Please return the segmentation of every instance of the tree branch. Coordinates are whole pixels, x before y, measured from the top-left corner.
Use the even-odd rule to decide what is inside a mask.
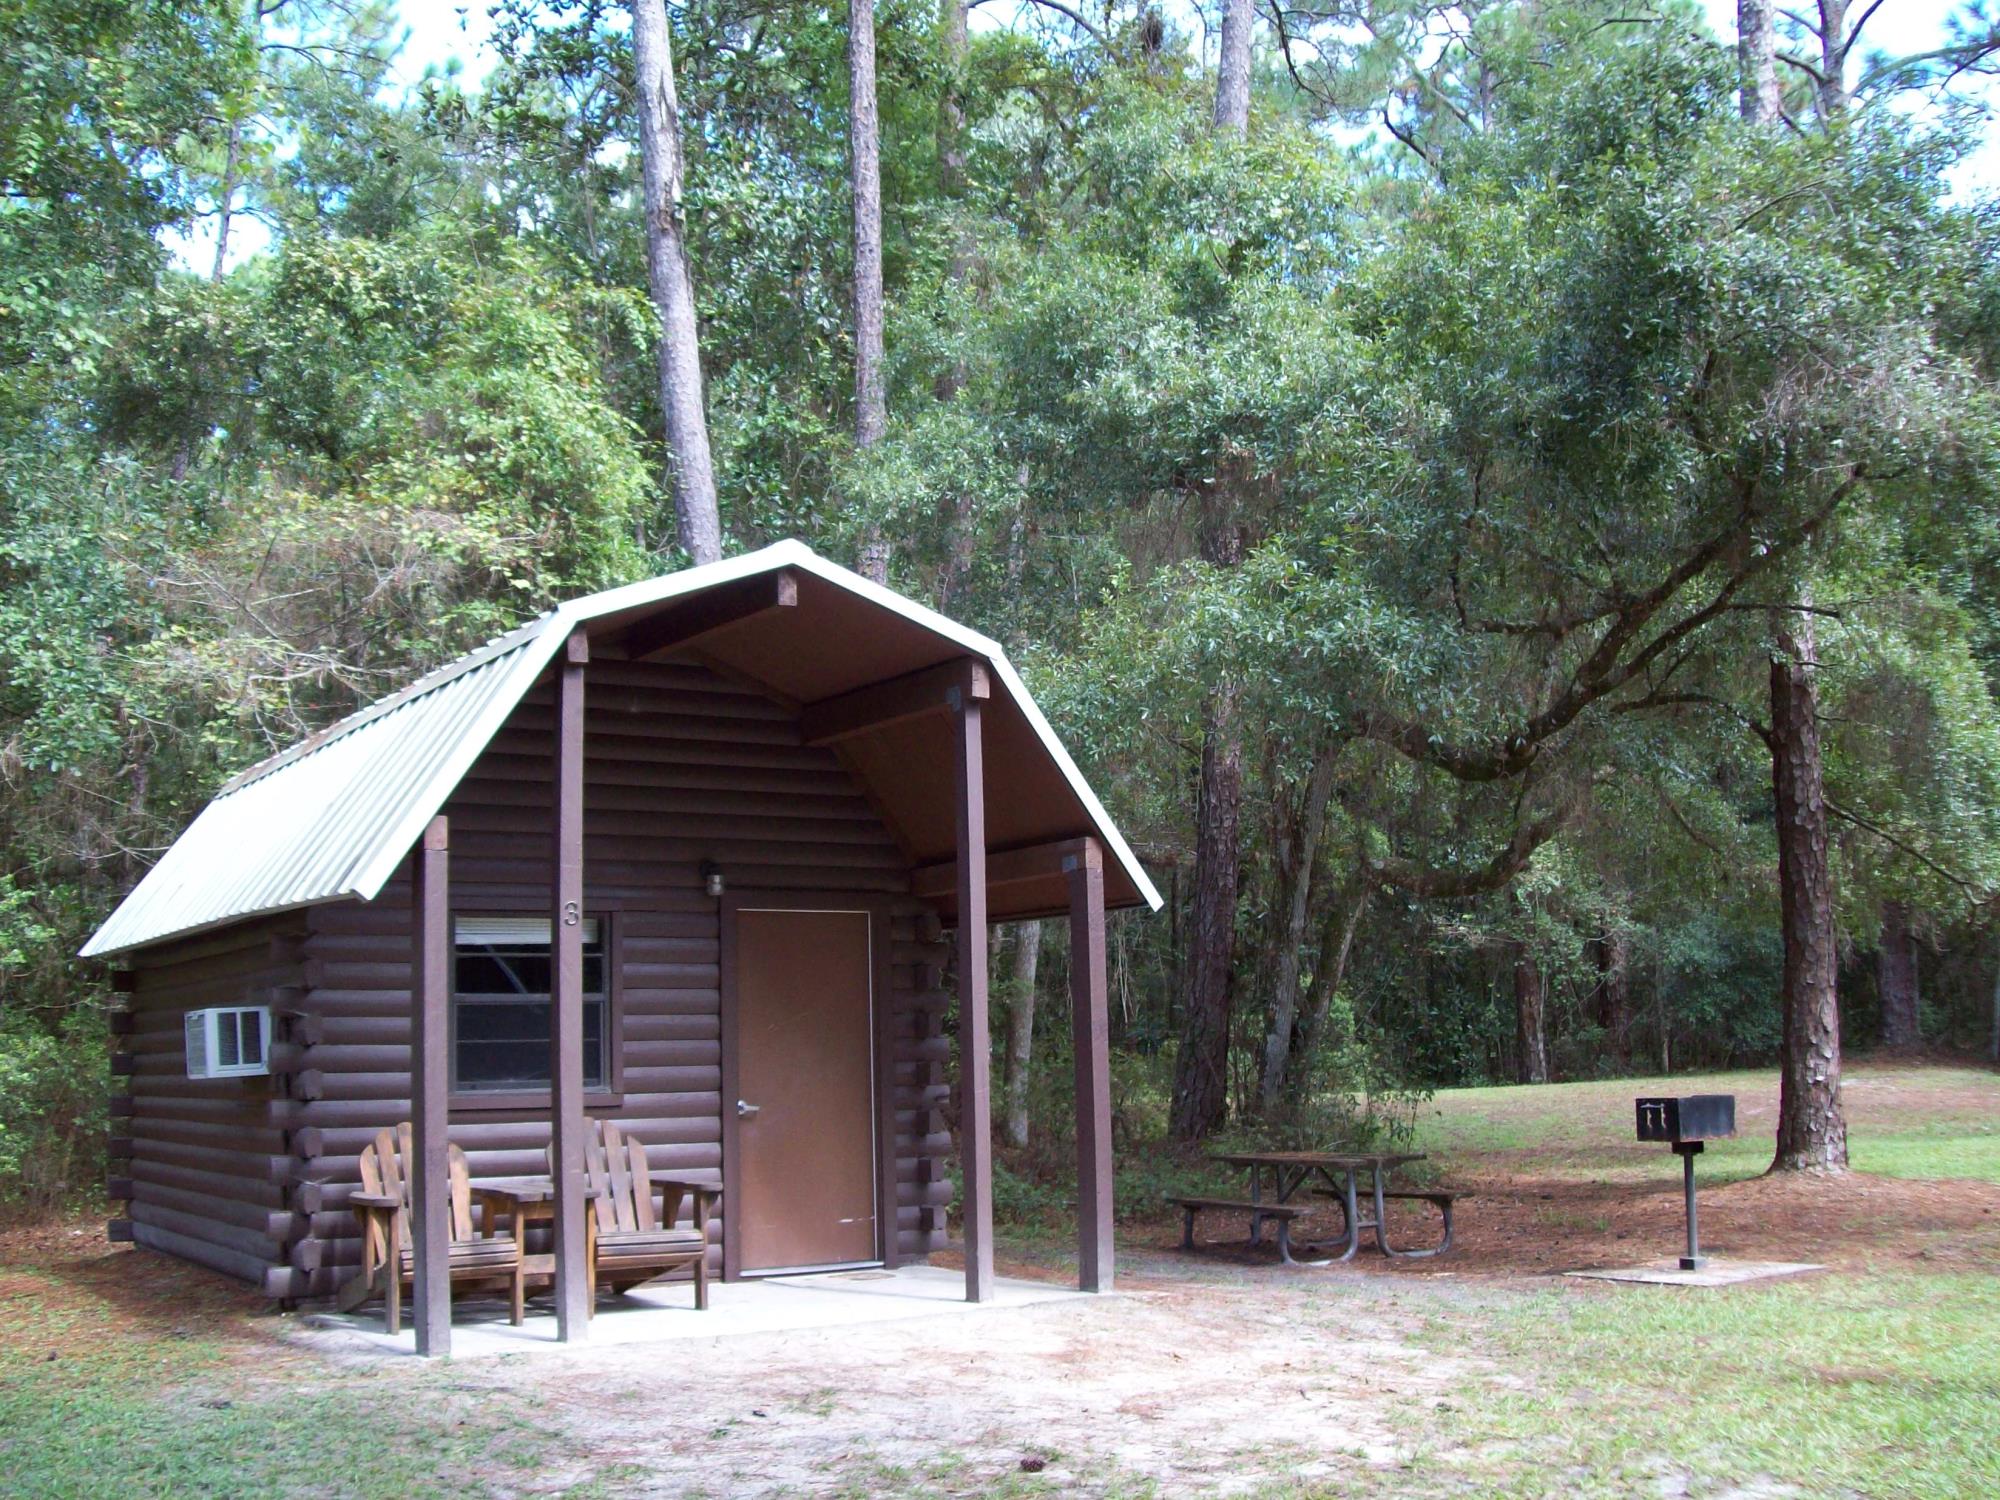
[[[1028,0],[1028,2],[1054,12],[1066,18],[1089,35],[1102,46],[1106,41],[1104,33],[1079,12],[1060,0]],[[968,10],[984,4],[987,0],[970,0]]]
[[[1910,857],[1975,899],[1982,899],[1986,893],[1973,882],[1951,871],[1887,829],[1843,806],[1830,797],[1825,797],[1827,811],[1846,822],[1872,835]]]
[[[1397,857],[1376,861],[1362,854],[1365,876],[1423,898],[1451,899],[1487,893],[1505,887],[1529,862],[1538,849],[1579,817],[1589,802],[1587,787],[1532,820],[1518,823],[1506,844],[1482,864],[1472,869],[1440,869]]]
[[[1656,659],[1730,608],[1739,589],[1814,536],[1867,472],[1858,466],[1800,526],[1790,540],[1771,542],[1735,568],[1706,603],[1664,629],[1629,657],[1625,653],[1646,626],[1690,583],[1750,538],[1756,518],[1751,490],[1746,486],[1732,521],[1694,551],[1647,592],[1624,602],[1613,614],[1613,623],[1556,698],[1510,733],[1471,743],[1446,740],[1418,721],[1385,712],[1362,715],[1358,733],[1389,746],[1414,762],[1431,765],[1464,782],[1489,782],[1520,774],[1535,762],[1542,743],[1568,727],[1591,706],[1637,680]]]

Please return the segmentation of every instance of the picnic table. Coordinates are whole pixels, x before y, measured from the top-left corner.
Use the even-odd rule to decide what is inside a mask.
[[[1217,1154],[1216,1161],[1248,1172],[1248,1199],[1176,1197],[1186,1216],[1183,1248],[1194,1249],[1193,1231],[1196,1213],[1211,1209],[1242,1211],[1251,1214],[1251,1244],[1261,1244],[1265,1220],[1276,1222],[1281,1261],[1293,1265],[1290,1224],[1311,1210],[1300,1198],[1303,1189],[1338,1202],[1344,1213],[1344,1236],[1337,1260],[1345,1261],[1357,1254],[1362,1230],[1373,1230],[1376,1245],[1386,1257],[1421,1258],[1441,1253],[1451,1245],[1453,1193],[1440,1190],[1390,1189],[1385,1179],[1397,1169],[1427,1159],[1423,1153],[1359,1151],[1258,1151]],[[1444,1233],[1438,1246],[1425,1249],[1396,1249],[1386,1235],[1386,1203],[1398,1199],[1430,1202],[1442,1212]],[[1370,1175],[1373,1217],[1362,1217],[1359,1180],[1363,1172]]]

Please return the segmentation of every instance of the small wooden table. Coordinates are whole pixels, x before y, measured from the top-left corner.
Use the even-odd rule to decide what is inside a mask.
[[[1427,1159],[1423,1153],[1274,1151],[1217,1154],[1214,1160],[1247,1170],[1250,1176],[1250,1202],[1284,1204],[1316,1178],[1327,1186],[1329,1195],[1342,1205],[1345,1218],[1345,1239],[1338,1261],[1350,1260],[1359,1249],[1361,1230],[1373,1229],[1377,1246],[1387,1257],[1420,1258],[1435,1254],[1440,1250],[1396,1250],[1386,1239],[1385,1176],[1400,1167]],[[1358,1177],[1364,1170],[1372,1176],[1373,1220],[1364,1220],[1359,1213]],[[1263,1218],[1252,1210],[1251,1243],[1261,1243]],[[1264,1193],[1267,1172],[1273,1193],[1268,1199]]]
[[[523,1249],[523,1272],[530,1277],[547,1277],[552,1283],[556,1269],[554,1253],[526,1254],[524,1233],[529,1224],[544,1223],[554,1226],[556,1186],[549,1176],[529,1176],[476,1181],[471,1187],[472,1197],[488,1217],[482,1225],[483,1233],[493,1233],[493,1215],[510,1217]],[[596,1215],[591,1206],[602,1190],[586,1181],[582,1186],[585,1208],[586,1238],[585,1251],[587,1267],[595,1252]]]

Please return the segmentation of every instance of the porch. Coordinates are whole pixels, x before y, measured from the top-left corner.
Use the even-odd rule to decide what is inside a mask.
[[[798,1332],[943,1316],[977,1315],[983,1311],[1088,1299],[1091,1294],[1053,1283],[996,1276],[988,1301],[967,1301],[962,1271],[921,1264],[896,1267],[757,1278],[711,1284],[707,1311],[695,1311],[692,1283],[677,1280],[648,1284],[600,1305],[590,1323],[590,1346],[640,1346],[745,1335]],[[450,1352],[458,1358],[551,1353],[576,1346],[561,1341],[556,1312],[548,1300],[531,1304],[524,1324],[510,1326],[505,1298],[466,1297],[453,1305]],[[314,1313],[300,1319],[305,1339],[317,1351],[337,1356],[392,1358],[418,1354],[415,1326],[389,1336],[379,1311],[371,1307],[350,1314]]]

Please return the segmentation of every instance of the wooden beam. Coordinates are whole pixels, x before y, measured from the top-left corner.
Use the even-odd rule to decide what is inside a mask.
[[[990,1080],[991,1059],[988,996],[985,823],[981,699],[967,694],[955,706],[954,774],[957,810],[961,1153],[966,1300],[988,1302],[994,1297],[991,1161]]]
[[[634,624],[624,635],[623,646],[630,660],[645,660],[689,646],[723,630],[773,610],[797,607],[798,579],[792,570],[784,569],[713,589],[666,607]]]
[[[452,938],[449,912],[448,819],[438,815],[427,826],[413,861],[412,908],[413,1033],[411,1054],[414,1282],[413,1317],[417,1354],[442,1357],[450,1353],[450,1189],[448,1159],[449,1083],[448,1060]]]
[[[1095,847],[1095,840],[1086,837],[1068,839],[1006,851],[988,853],[986,860],[986,882],[988,888],[1063,876],[1067,867],[1066,862],[1088,845]],[[953,861],[917,867],[911,875],[911,895],[934,900],[953,893],[957,884],[957,862]]]
[[[962,657],[807,705],[800,715],[801,738],[808,745],[821,745],[858,735],[926,714],[951,710],[960,702],[978,702],[990,698],[990,676],[984,663],[974,657]]]
[[[557,671],[554,737],[554,864],[551,959],[551,1136],[554,1176],[554,1258],[558,1341],[585,1338],[590,1314],[584,1191],[586,1122],[583,1104],[583,825],[585,668],[588,658],[588,640],[580,631],[570,637]]]
[[[1070,983],[1072,1006],[1078,1165],[1079,1287],[1086,1292],[1110,1291],[1114,1274],[1113,1199],[1105,922],[1102,853],[1096,839],[1083,839],[1082,847],[1064,859],[1070,894]]]

